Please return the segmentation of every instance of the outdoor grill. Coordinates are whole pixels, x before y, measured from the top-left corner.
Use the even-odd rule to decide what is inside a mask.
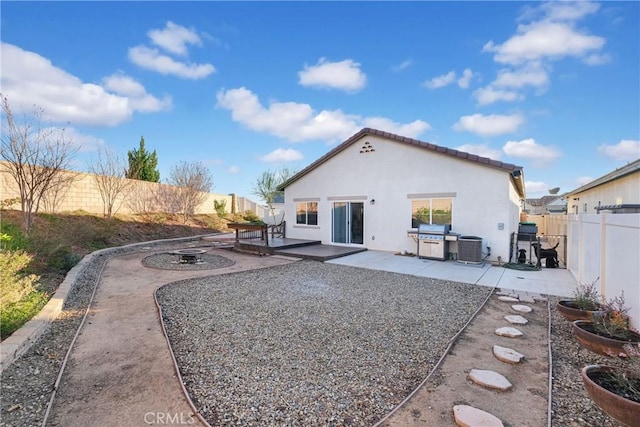
[[[430,224],[420,224],[418,227],[418,244],[417,253],[419,258],[426,258],[438,260],[443,260],[447,259],[448,253],[448,241],[446,237],[450,230],[450,225]]]

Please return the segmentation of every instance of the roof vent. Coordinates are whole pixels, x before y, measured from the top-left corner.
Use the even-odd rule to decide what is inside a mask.
[[[368,141],[364,143],[360,150],[360,153],[366,153],[375,152],[375,150],[371,144]]]

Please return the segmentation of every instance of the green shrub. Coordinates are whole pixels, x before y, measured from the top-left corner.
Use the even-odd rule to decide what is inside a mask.
[[[52,268],[59,271],[66,273],[72,268],[80,261],[82,257],[76,254],[74,254],[68,246],[64,246],[59,248],[54,251],[48,256],[48,260],[47,264]]]
[[[263,221],[252,211],[246,210],[243,215],[243,219],[248,222],[259,224],[263,223]]]
[[[0,303],[4,312],[4,306],[16,303],[28,295],[35,291],[35,284],[40,277],[32,274],[24,274],[23,272],[32,260],[32,256],[21,250],[18,251],[0,251]]]
[[[226,207],[227,200],[223,200],[217,201],[219,200],[214,200],[214,208],[217,214],[220,218],[225,218],[227,214]]]
[[[34,291],[21,300],[5,306],[4,299],[0,313],[0,333],[1,339],[4,339],[17,330],[34,316],[45,306],[49,299],[48,293],[41,291]]]
[[[27,238],[19,225],[11,223],[2,220],[0,223],[0,244],[0,250],[13,250],[26,249],[28,244]]]

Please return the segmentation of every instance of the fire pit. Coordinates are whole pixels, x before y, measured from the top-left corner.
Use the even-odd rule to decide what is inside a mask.
[[[206,250],[202,249],[182,249],[180,250],[176,250],[171,253],[178,256],[178,262],[181,263],[194,264],[202,262],[202,254],[206,253]]]

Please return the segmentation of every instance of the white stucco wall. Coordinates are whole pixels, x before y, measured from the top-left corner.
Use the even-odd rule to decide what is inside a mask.
[[[504,262],[508,261],[511,232],[516,231],[519,219],[519,199],[511,183],[509,172],[374,136],[367,135],[298,180],[285,189],[285,206],[287,221],[287,237],[293,238],[321,240],[323,244],[331,244],[331,208],[334,201],[364,201],[364,247],[374,250],[416,252],[417,243],[407,233],[411,228],[411,194],[453,196],[452,232],[483,238],[483,251],[490,245],[491,253],[489,260],[495,261],[499,255]],[[303,226],[294,224],[297,201],[318,201],[318,226]],[[369,142],[375,151],[360,153],[365,142]],[[454,252],[458,249],[454,243],[449,250]],[[372,199],[376,199],[374,205],[369,204]],[[505,224],[501,231],[499,223]]]
[[[568,206],[568,213],[579,214],[593,214],[598,212],[595,209],[599,203],[604,206],[608,205],[627,204],[640,204],[640,172],[636,172],[615,180],[581,192],[569,194],[567,198]]]

